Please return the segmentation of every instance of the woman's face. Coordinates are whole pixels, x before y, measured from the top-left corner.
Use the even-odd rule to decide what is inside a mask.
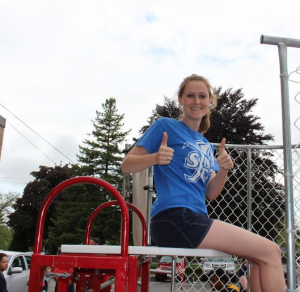
[[[8,259],[7,257],[3,257],[0,261],[0,272],[2,272],[6,270],[7,270],[8,266]]]
[[[177,99],[182,106],[184,115],[183,120],[189,124],[188,121],[195,122],[201,122],[202,118],[206,115],[209,109],[210,100],[209,95],[209,90],[203,81],[190,81],[186,86],[182,96]]]

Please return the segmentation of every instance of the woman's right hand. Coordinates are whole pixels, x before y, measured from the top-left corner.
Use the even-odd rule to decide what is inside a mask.
[[[158,152],[156,154],[156,164],[159,165],[166,165],[170,164],[173,158],[174,152],[173,148],[167,147],[167,143],[168,137],[166,132],[163,132],[163,136],[161,145]]]

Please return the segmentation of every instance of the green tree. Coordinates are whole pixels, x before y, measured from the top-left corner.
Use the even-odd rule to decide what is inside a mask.
[[[33,249],[36,228],[38,215],[41,206],[48,193],[56,186],[72,176],[70,166],[66,165],[64,166],[56,166],[54,167],[40,166],[40,170],[32,172],[31,174],[35,179],[27,184],[24,190],[22,197],[17,199],[16,203],[13,206],[15,212],[9,215],[8,225],[13,229],[14,233],[13,239],[10,248],[12,250],[27,251]],[[48,228],[51,224],[50,218],[55,216],[56,205],[57,199],[51,204],[46,217],[44,234],[44,238],[47,238],[48,232]]]
[[[53,225],[49,227],[49,235],[46,244],[46,248],[49,250],[56,250],[62,244],[82,244],[84,241],[86,226],[88,218],[95,208],[107,201],[110,196],[107,191],[104,190],[97,186],[86,184],[80,184],[69,188],[61,193],[63,199],[57,204],[57,215],[52,220]],[[104,210],[96,217],[92,227],[92,236],[99,238],[102,243],[111,244],[118,244],[120,239],[120,224],[121,220],[119,208],[115,207],[111,207]]]
[[[228,144],[249,145],[266,145],[266,142],[273,140],[273,136],[265,133],[259,117],[252,114],[253,109],[258,100],[257,98],[248,100],[244,99],[244,95],[241,89],[234,91],[231,88],[221,93],[221,87],[216,90],[218,97],[218,105],[211,117],[211,127],[205,135],[208,140],[219,143],[225,137]],[[278,181],[275,175],[279,174],[279,169],[275,162],[272,160],[273,154],[270,150],[255,150],[251,152],[252,170],[252,230],[260,235],[275,241],[279,235],[276,228],[284,214],[284,192],[283,187]],[[229,174],[229,178],[226,183],[221,197],[209,204],[208,210],[213,217],[221,219],[242,227],[247,228],[247,170],[247,151],[239,149],[228,150],[233,158],[236,166]]]
[[[11,242],[12,241],[13,231],[7,226],[8,216],[12,213],[13,209],[12,207],[20,195],[17,193],[15,193],[10,192],[6,194],[0,193],[0,239],[1,237],[0,245],[0,249],[7,250],[8,250]]]
[[[241,89],[235,90],[230,89],[223,91],[220,87],[215,89],[218,99],[218,104],[216,109],[212,112],[211,119],[211,127],[204,136],[212,143],[220,143],[222,138],[226,138],[226,143],[230,144],[249,145],[264,145],[269,141],[273,140],[273,136],[265,133],[259,117],[252,114],[253,109],[259,99],[255,98],[248,100],[245,99]],[[267,149],[263,151],[253,151],[251,156],[253,166],[252,171],[254,175],[252,179],[252,198],[253,202],[252,207],[253,212],[252,223],[253,231],[258,233],[263,236],[275,240],[278,236],[278,232],[276,228],[283,216],[284,212],[284,195],[283,186],[277,182],[276,176],[279,172],[279,167],[272,161],[273,153]],[[247,227],[247,151],[240,149],[228,150],[236,166],[229,174],[229,176],[221,195],[212,202],[207,202],[210,217],[217,218],[245,228]],[[156,119],[163,117],[167,117],[178,119],[181,112],[180,107],[176,101],[165,97],[163,105],[156,105],[152,113]],[[147,124],[141,128],[140,133],[144,133],[150,125],[150,117]]]
[[[108,182],[120,191],[122,187],[122,175],[120,167],[124,155],[118,146],[123,142],[130,131],[122,132],[124,114],[119,115],[116,105],[116,101],[113,97],[105,101],[102,105],[102,111],[96,111],[96,117],[93,123],[94,129],[87,139],[83,141],[84,146],[79,146],[80,152],[78,156],[78,160],[81,164],[77,170],[78,174],[98,177]],[[60,202],[57,207],[57,216],[52,219],[53,226],[50,229],[49,238],[48,242],[58,246],[63,243],[82,243],[84,239],[86,225],[88,218],[93,210],[103,203],[114,198],[105,190],[93,185],[79,185],[70,188],[64,196],[67,199]],[[120,226],[120,213],[118,207],[111,207],[103,211],[97,217],[93,225],[92,235],[100,238],[102,242],[113,244],[119,243],[120,238],[119,234]]]
[[[276,228],[279,234],[279,235],[276,240],[276,243],[279,245],[286,255],[287,246],[286,237],[286,218],[284,217],[281,221]],[[294,224],[295,226],[295,252],[297,257],[299,257],[300,255],[300,228],[299,230],[300,223],[298,218],[296,216]]]
[[[6,194],[0,193],[0,226],[4,225],[7,223],[8,217],[11,213],[13,209],[12,208],[14,204],[20,195],[18,193],[14,193],[10,192]]]
[[[110,183],[118,189],[121,189],[122,185],[122,174],[120,168],[121,163],[123,159],[123,154],[119,147],[120,143],[123,142],[130,131],[122,132],[124,114],[120,115],[116,107],[116,99],[110,98],[105,101],[102,105],[103,111],[96,111],[96,117],[93,123],[94,129],[91,135],[93,139],[85,139],[83,142],[84,146],[79,146],[80,151],[80,155],[78,155],[78,161],[82,164],[81,169],[83,174],[100,177],[102,179]]]
[[[0,239],[1,237],[0,246],[0,250],[9,250],[10,245],[13,237],[13,230],[6,226],[7,225],[4,225],[0,226]]]

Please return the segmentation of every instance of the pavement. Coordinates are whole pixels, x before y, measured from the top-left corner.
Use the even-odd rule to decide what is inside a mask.
[[[179,286],[176,290],[176,291],[203,292],[209,291],[211,289],[208,283],[209,282],[197,282],[199,283],[189,284],[184,284],[184,289],[181,291]],[[149,292],[169,292],[171,283],[170,281],[159,282],[153,281],[155,280],[151,278],[149,288]],[[48,283],[48,292],[54,292],[55,286],[55,282],[52,278]],[[111,292],[114,292],[114,285],[112,285],[112,287]],[[176,285],[180,285],[177,282]]]

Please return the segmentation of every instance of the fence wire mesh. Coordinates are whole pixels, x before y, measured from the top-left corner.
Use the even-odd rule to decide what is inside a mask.
[[[207,201],[209,216],[244,228],[276,242],[282,250],[283,273],[286,273],[286,254],[285,205],[283,149],[279,146],[243,146],[233,145],[226,148],[232,158],[235,166],[229,173],[227,181],[221,195],[215,200],[211,202]],[[220,290],[215,285],[227,285],[227,288],[243,290],[239,279],[244,275],[247,279],[247,274],[243,259],[234,256],[229,258],[184,258],[183,271],[177,274],[176,290],[189,292],[194,291],[207,291]],[[300,145],[292,145],[293,175],[294,215],[295,221],[295,263],[297,284],[300,285]],[[225,270],[225,276],[221,275],[218,270]],[[217,154],[219,145],[215,144],[215,149]]]

